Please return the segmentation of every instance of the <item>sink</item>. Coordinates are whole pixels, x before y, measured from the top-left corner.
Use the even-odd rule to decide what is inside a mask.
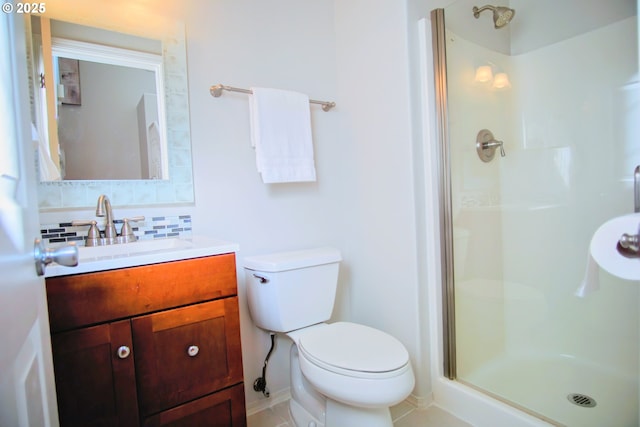
[[[190,238],[172,238],[145,240],[129,243],[90,247],[79,246],[79,264],[74,267],[66,267],[53,263],[46,268],[45,277],[51,277],[100,271],[188,259],[234,252],[238,251],[238,244],[204,236],[194,236]]]
[[[175,238],[168,238],[166,239],[142,240],[129,243],[100,246],[87,247],[83,246],[79,247],[79,262],[81,262],[96,258],[128,256],[148,252],[184,249],[194,246],[191,240]]]

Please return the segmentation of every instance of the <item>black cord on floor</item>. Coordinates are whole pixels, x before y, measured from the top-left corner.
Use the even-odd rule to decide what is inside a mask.
[[[266,370],[269,359],[274,349],[275,345],[275,333],[270,333],[271,339],[271,347],[265,359],[262,371],[262,377],[257,378],[254,382],[253,387],[255,392],[262,392],[265,397],[269,397],[270,395],[269,391],[267,387],[266,374]]]

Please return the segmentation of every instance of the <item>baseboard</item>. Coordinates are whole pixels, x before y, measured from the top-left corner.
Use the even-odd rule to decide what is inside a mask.
[[[430,393],[426,396],[421,397],[412,394],[405,400],[409,403],[418,409],[425,409],[434,403],[433,393]]]
[[[286,389],[271,394],[269,398],[262,398],[256,401],[247,404],[246,412],[248,417],[250,416],[273,407],[279,404],[287,401],[291,398],[290,389],[286,387]],[[405,401],[417,409],[425,409],[434,403],[433,394],[431,393],[425,397],[421,397],[413,395],[410,395]]]
[[[287,388],[280,391],[273,393],[271,393],[269,398],[261,398],[258,400],[247,404],[246,410],[247,416],[250,416],[257,413],[270,408],[276,405],[288,401],[291,397],[290,390],[291,389]]]

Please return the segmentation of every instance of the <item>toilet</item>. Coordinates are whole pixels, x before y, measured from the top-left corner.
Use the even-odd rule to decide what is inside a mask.
[[[249,311],[255,325],[266,331],[284,334],[292,341],[290,353],[291,389],[290,412],[297,427],[393,427],[389,407],[403,401],[412,391],[415,381],[407,350],[397,339],[386,333],[367,326],[349,322],[326,323],[333,312],[341,254],[336,248],[321,248],[248,257],[244,259],[244,264]]]

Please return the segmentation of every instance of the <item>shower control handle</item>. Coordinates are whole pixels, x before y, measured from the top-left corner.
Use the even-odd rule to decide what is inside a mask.
[[[503,158],[506,154],[504,150],[503,143],[502,141],[497,141],[493,140],[493,141],[483,143],[482,145],[482,149],[485,150],[499,147],[500,149],[500,153]]]
[[[479,158],[484,162],[489,162],[494,158],[496,150],[499,146],[500,150],[501,157],[505,157],[506,155],[504,148],[504,143],[495,139],[491,131],[487,129],[483,129],[477,134],[476,144],[476,148]]]

